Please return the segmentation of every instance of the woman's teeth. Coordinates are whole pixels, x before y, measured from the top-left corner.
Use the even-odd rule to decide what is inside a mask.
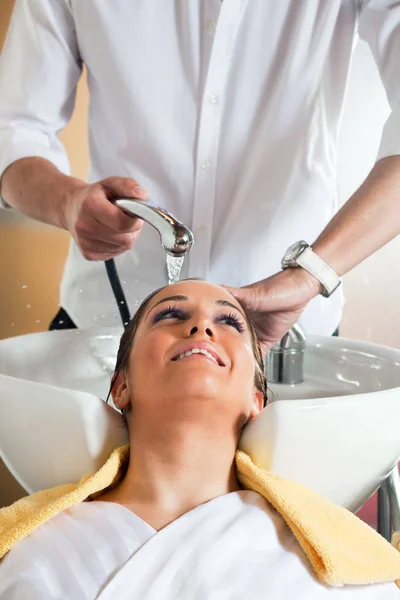
[[[180,355],[176,358],[176,360],[180,360],[193,354],[202,354],[209,358],[218,365],[218,362],[212,354],[206,350],[201,348],[195,348],[193,349],[185,352]]]

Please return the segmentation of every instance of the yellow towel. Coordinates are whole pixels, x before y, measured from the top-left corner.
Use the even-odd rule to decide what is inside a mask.
[[[363,584],[393,581],[400,587],[400,553],[371,528],[351,513],[299,484],[279,477],[267,471],[256,467],[248,455],[241,451],[236,452],[237,476],[243,487],[260,493],[281,514],[297,539],[320,580],[332,586],[341,586],[345,584]],[[78,484],[63,485],[31,495],[16,502],[11,506],[0,510],[0,559],[4,556],[15,544],[56,514],[87,499],[99,496],[106,488],[117,483],[123,476],[129,455],[129,446],[124,446],[113,451],[109,459],[97,473],[85,476]]]

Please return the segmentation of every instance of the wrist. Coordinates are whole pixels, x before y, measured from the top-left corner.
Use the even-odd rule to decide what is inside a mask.
[[[314,278],[322,287],[321,294],[325,297],[330,297],[334,291],[338,288],[341,283],[340,279],[337,274],[314,250],[306,241],[300,240],[289,247],[282,259],[281,263],[282,269],[293,268],[301,268],[311,275],[312,279],[307,278],[308,281],[313,282]],[[314,287],[311,282],[311,289]]]
[[[70,230],[70,217],[74,209],[78,196],[82,190],[88,186],[87,183],[79,179],[69,176],[64,176],[65,178],[62,184],[61,200],[60,221],[58,225],[59,227],[68,231]]]
[[[337,253],[337,249],[334,244],[328,244],[318,240],[312,244],[312,248],[314,252],[336,272],[340,278],[346,271],[341,263],[340,258]]]
[[[299,284],[307,288],[310,300],[320,294],[324,291],[324,287],[317,278],[305,269],[299,265],[299,266],[286,269],[287,271],[291,271],[293,276],[296,278]]]

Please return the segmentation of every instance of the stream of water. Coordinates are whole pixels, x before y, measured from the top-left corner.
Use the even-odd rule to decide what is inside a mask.
[[[180,278],[181,271],[184,260],[184,256],[180,257],[174,256],[166,252],[166,260],[168,276],[168,284],[170,285],[178,282]]]

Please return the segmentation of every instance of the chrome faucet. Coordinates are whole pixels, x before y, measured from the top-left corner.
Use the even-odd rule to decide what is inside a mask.
[[[301,328],[296,323],[272,348],[268,354],[266,360],[266,368],[265,372],[268,383],[296,384],[300,383],[304,381],[303,373],[304,350],[306,346],[305,335]]]
[[[194,241],[194,237],[192,231],[170,213],[148,201],[142,201],[134,199],[124,198],[113,201],[121,210],[130,216],[139,217],[157,229],[160,235],[163,248],[169,254],[178,257],[183,257],[188,253],[192,246]]]
[[[122,198],[112,202],[129,216],[138,217],[142,219],[154,227],[159,232],[161,239],[161,243],[166,253],[182,261],[191,248],[194,242],[194,237],[192,231],[167,211],[147,201],[141,201],[136,199]],[[124,328],[127,327],[131,319],[130,311],[127,302],[118,274],[114,258],[105,261],[105,265],[107,274],[118,308]]]

